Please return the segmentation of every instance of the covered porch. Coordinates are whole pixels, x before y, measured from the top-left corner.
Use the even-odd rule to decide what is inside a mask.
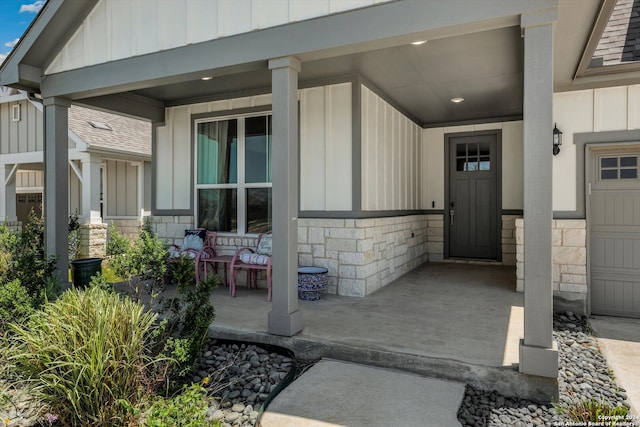
[[[241,340],[278,345],[292,349],[297,357],[309,359],[330,358],[405,370],[431,376],[465,382],[482,388],[495,389],[504,394],[544,398],[553,393],[552,380],[527,376],[518,373],[519,341],[524,331],[523,293],[517,293],[514,267],[449,263],[426,263],[365,298],[355,298],[324,294],[318,302],[298,301],[305,320],[304,329],[292,338],[269,334],[267,320],[272,305],[266,299],[266,289],[249,290],[241,286],[237,288],[235,299],[229,296],[227,288],[220,286],[212,296],[217,317],[210,328],[212,336],[225,339]]]

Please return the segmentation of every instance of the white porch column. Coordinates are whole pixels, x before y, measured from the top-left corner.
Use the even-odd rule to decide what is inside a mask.
[[[56,256],[59,279],[63,283],[67,282],[69,261],[68,256],[68,217],[69,213],[68,204],[68,111],[70,103],[67,99],[56,97],[49,97],[42,100],[45,110],[44,119],[45,123],[44,136],[44,173],[45,177],[44,192],[45,243],[47,256]]]
[[[273,206],[272,222],[273,240],[273,277],[272,311],[268,315],[268,331],[275,335],[291,336],[301,331],[303,327],[302,313],[298,308],[297,273],[298,255],[297,241],[298,225],[297,216],[299,204],[298,179],[298,109],[297,104],[298,74],[301,68],[300,62],[293,56],[269,60],[269,67],[272,71],[273,148],[272,163],[273,176],[272,202]]]
[[[82,160],[82,210],[81,215],[83,223],[92,224],[102,223],[102,219],[100,213],[100,174],[101,158],[91,154],[88,160]]]
[[[557,345],[552,338],[553,316],[552,266],[552,182],[553,42],[554,23],[557,18],[557,12],[555,8],[521,16],[521,23],[524,39],[524,188],[524,338],[520,343],[520,372],[545,377],[556,378],[558,374],[558,360]]]
[[[16,182],[15,177],[16,173],[14,165],[8,164],[0,165],[0,221],[17,221],[16,206]]]

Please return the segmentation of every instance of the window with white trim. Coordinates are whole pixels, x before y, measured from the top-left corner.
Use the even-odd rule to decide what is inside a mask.
[[[272,206],[272,178],[271,163],[272,141],[272,119],[270,114],[257,115],[218,119],[205,119],[196,121],[195,149],[196,157],[195,179],[196,185],[195,197],[197,226],[213,231],[228,232],[240,234],[265,232],[271,230]]]

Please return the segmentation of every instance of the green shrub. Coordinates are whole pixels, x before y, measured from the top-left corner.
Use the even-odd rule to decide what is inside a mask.
[[[12,334],[9,338],[8,361],[16,366],[16,371],[29,382],[31,396],[48,405],[63,425],[82,426],[126,425],[132,416],[124,402],[136,407],[142,403],[152,390],[162,381],[166,359],[149,357],[148,348],[156,315],[145,310],[141,305],[121,296],[96,286],[83,290],[71,289],[53,303],[46,304],[41,311],[34,313],[24,326],[12,324]]]
[[[219,420],[211,421],[207,421],[206,416],[209,404],[205,389],[199,384],[192,384],[191,386],[183,388],[179,394],[169,398],[157,398],[146,412],[146,425],[149,427],[164,427],[168,426],[185,427],[213,427],[220,426]]]
[[[68,256],[70,261],[74,260],[78,257],[79,253],[80,228],[79,217],[77,211],[68,217]]]
[[[31,314],[36,310],[32,305],[32,301],[25,288],[21,286],[18,279],[0,286],[0,331],[6,330],[9,322],[21,323]]]
[[[138,299],[142,288],[146,289],[152,300],[160,294],[164,289],[164,279],[167,269],[167,260],[169,255],[166,249],[162,243],[152,231],[148,221],[145,222],[137,239],[133,243],[124,253],[116,255],[110,260],[110,265],[118,276],[124,278],[135,289]]]
[[[167,312],[166,335],[173,336],[176,340],[168,339],[164,340],[168,346],[176,347],[172,349],[165,348],[164,352],[173,356],[178,362],[175,373],[179,376],[183,376],[190,372],[199,357],[208,335],[208,328],[215,318],[215,310],[210,301],[211,291],[220,284],[217,276],[213,275],[206,280],[202,280],[196,284],[195,275],[195,266],[193,258],[184,255],[170,262],[174,279],[177,284],[177,295],[163,302],[162,312]]]
[[[108,238],[106,248],[106,256],[114,256],[124,254],[129,250],[130,244],[129,240],[116,228],[114,223],[112,221],[108,230]]]
[[[54,298],[58,290],[58,282],[54,275],[55,259],[46,257],[44,250],[44,224],[41,218],[36,217],[32,211],[28,223],[24,225],[21,232],[17,233],[11,230],[5,225],[0,225],[0,307],[0,334],[9,321],[19,321],[30,311],[38,308],[45,302]]]

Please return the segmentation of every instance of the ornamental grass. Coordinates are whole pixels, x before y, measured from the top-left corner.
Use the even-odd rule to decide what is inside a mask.
[[[114,426],[131,424],[134,416],[129,409],[141,405],[157,385],[166,359],[149,355],[149,348],[156,315],[144,309],[142,305],[104,289],[94,287],[86,290],[73,289],[65,293],[53,303],[47,304],[23,325],[12,325],[9,358],[18,373],[28,385],[32,398],[47,405],[63,425],[80,426]]]

